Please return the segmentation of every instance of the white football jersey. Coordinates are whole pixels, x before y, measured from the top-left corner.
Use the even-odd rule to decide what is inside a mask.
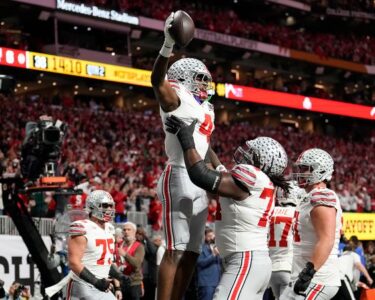
[[[105,229],[103,229],[91,220],[86,219],[73,222],[70,226],[69,231],[69,236],[83,235],[87,240],[87,245],[82,260],[82,264],[92,273],[98,278],[108,278],[110,267],[112,263],[115,246],[114,241],[114,229],[113,225],[109,223],[105,223]],[[87,282],[81,279],[74,273],[74,279],[88,284]]]
[[[249,190],[250,194],[245,200],[237,201],[230,198],[220,197],[218,204],[216,215],[215,229],[216,233],[216,243],[222,258],[234,252],[239,252],[257,250],[268,250],[267,237],[269,230],[270,216],[272,215],[274,207],[275,191],[274,187],[268,176],[258,169],[250,165],[240,164],[235,166],[230,172],[234,179],[237,180]]]
[[[208,148],[211,134],[214,129],[214,112],[213,105],[206,101],[200,104],[188,90],[184,86],[174,82],[170,82],[171,86],[176,92],[180,100],[180,105],[176,110],[166,113],[160,107],[160,114],[162,119],[164,131],[166,135],[165,142],[165,148],[168,159],[168,164],[185,167],[185,164],[182,149],[176,135],[170,133],[165,130],[165,122],[167,117],[171,115],[175,115],[184,121],[185,123],[190,124],[196,119],[198,119],[193,136],[195,143],[195,148],[203,160],[205,158]]]
[[[295,210],[295,207],[290,206],[282,207],[276,206],[274,212],[271,218],[269,238],[268,243],[270,252],[270,256],[272,261],[272,271],[291,271],[292,267],[293,253],[293,236],[292,227]]]
[[[311,260],[314,248],[317,242],[317,237],[312,223],[310,214],[314,207],[322,205],[336,208],[336,223],[335,242],[329,257],[322,267],[317,272],[311,281],[316,284],[320,284],[330,286],[340,286],[340,277],[338,265],[338,246],[340,237],[342,212],[338,197],[335,192],[327,188],[320,189],[316,188],[309,192],[298,204],[295,213],[295,222],[293,228],[294,237],[293,250],[293,262],[291,279],[296,280],[300,272],[304,268],[306,263]]]

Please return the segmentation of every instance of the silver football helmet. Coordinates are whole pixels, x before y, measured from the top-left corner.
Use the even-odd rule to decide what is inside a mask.
[[[325,181],[329,181],[332,179],[332,175],[334,171],[334,162],[330,154],[325,151],[321,149],[316,148],[312,148],[303,152],[298,158],[295,164],[295,171],[292,173],[293,177],[298,183],[301,188],[307,185],[310,185]]]
[[[249,164],[259,168],[268,175],[281,175],[284,171],[287,166],[288,159],[285,151],[283,147],[280,143],[273,139],[269,137],[259,137],[253,140],[246,141],[245,147],[238,147],[234,154],[234,159],[237,164]]]
[[[111,195],[107,192],[103,190],[95,190],[89,194],[86,200],[86,207],[89,213],[96,218],[103,221],[108,222],[113,220],[115,213],[114,205],[115,205],[114,201]]]
[[[197,59],[191,58],[182,58],[173,63],[170,67],[167,73],[168,80],[177,82],[182,85],[197,98],[202,101],[211,99],[210,98],[214,93],[212,81],[212,77],[210,73],[204,63]]]
[[[293,206],[297,206],[297,205],[305,195],[306,194],[305,190],[299,187],[298,186],[296,182],[290,180],[289,185],[290,187],[288,192],[285,192],[283,189],[279,188],[276,189],[276,199],[279,205],[282,206],[292,205]]]

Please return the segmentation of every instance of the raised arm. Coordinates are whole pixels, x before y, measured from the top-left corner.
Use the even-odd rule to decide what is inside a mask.
[[[250,194],[246,189],[242,187],[235,181],[230,173],[215,171],[217,170],[212,170],[207,167],[204,161],[196,150],[194,141],[193,134],[196,123],[196,120],[188,126],[180,119],[174,116],[167,118],[165,129],[171,133],[176,134],[183,150],[185,163],[190,179],[194,184],[211,193],[217,194],[221,196],[228,197],[238,200],[243,200]]]
[[[153,68],[151,75],[151,81],[154,92],[157,100],[158,100],[161,107],[165,112],[174,111],[179,105],[179,99],[176,93],[166,79],[168,64],[175,42],[169,33],[169,29],[173,20],[174,13],[172,12],[170,16],[166,19],[164,31],[165,39],[163,45],[155,62]]]

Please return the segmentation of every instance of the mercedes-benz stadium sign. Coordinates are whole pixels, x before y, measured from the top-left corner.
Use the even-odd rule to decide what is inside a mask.
[[[139,18],[128,14],[124,12],[120,12],[113,10],[109,10],[97,7],[98,6],[89,6],[82,3],[80,4],[70,2],[63,0],[56,0],[56,8],[60,10],[75,13],[92,17],[95,17],[107,20],[135,25],[139,25]]]

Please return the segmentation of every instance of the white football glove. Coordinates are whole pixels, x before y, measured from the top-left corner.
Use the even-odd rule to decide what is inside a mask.
[[[174,20],[174,12],[172,12],[166,20],[165,22],[164,31],[164,35],[165,37],[163,45],[159,53],[160,53],[160,55],[167,58],[171,56],[175,42],[173,38],[171,36],[169,32],[169,28],[171,28],[173,20]]]
[[[171,29],[174,18],[174,12],[172,12],[166,20],[165,23],[164,30],[164,34],[165,38],[164,45],[168,46],[173,47],[175,43],[174,39],[172,38],[169,32],[169,29],[170,27]]]

